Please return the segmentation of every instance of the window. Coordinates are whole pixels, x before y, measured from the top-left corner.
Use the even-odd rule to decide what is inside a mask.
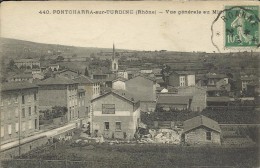
[[[22,104],[25,104],[25,97],[26,96],[22,95]]]
[[[31,108],[30,106],[28,111],[29,115],[30,117],[31,115]]]
[[[34,93],[34,98],[35,102],[37,99],[37,95],[38,94]]]
[[[207,132],[206,133],[206,140],[211,140],[211,132],[209,131]]]
[[[82,106],[86,105],[85,104],[85,101],[83,99],[82,101]]]
[[[102,114],[115,114],[115,104],[102,104]]]
[[[34,106],[34,111],[36,115],[37,113],[37,106]]]
[[[185,76],[180,76],[180,86],[185,86]]]
[[[121,122],[116,122],[116,130],[120,130],[121,132]]]
[[[19,123],[15,123],[15,128],[16,134],[19,130]]]
[[[15,110],[15,117],[18,117],[19,115],[18,107],[16,107]]]
[[[4,126],[1,126],[1,137],[4,137]]]
[[[109,130],[109,122],[104,122],[104,128],[105,130]]]
[[[25,108],[22,108],[22,118],[25,118]]]
[[[18,96],[15,96],[14,101],[15,99],[15,103],[18,103]]]
[[[12,133],[12,125],[10,123],[8,126],[8,134],[11,135]]]

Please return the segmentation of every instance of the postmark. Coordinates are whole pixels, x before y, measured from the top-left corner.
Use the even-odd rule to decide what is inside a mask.
[[[260,21],[259,16],[259,6],[225,6],[223,11],[221,11],[213,22],[211,28],[212,33],[211,38],[212,43],[216,48],[219,52],[222,48],[225,50],[237,50],[241,51],[251,49],[256,49],[260,47],[260,43],[259,36],[260,38],[259,29],[259,25]],[[222,30],[219,28],[222,27]]]

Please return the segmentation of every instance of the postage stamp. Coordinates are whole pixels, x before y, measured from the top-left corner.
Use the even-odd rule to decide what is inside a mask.
[[[226,6],[224,15],[223,19],[225,22],[225,35],[224,37],[225,47],[257,47],[259,44],[259,6]]]

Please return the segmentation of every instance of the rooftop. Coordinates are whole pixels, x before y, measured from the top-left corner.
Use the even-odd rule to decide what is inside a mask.
[[[93,80],[86,76],[82,75],[80,75],[80,76],[73,79],[75,81],[81,84],[91,84],[95,83]]]
[[[13,61],[17,63],[20,62],[39,62],[39,60],[37,59],[18,59],[16,60]]]
[[[78,82],[72,80],[65,77],[64,77],[57,75],[58,76],[48,78],[44,80],[37,83],[37,85],[66,85],[77,84]]]
[[[183,105],[189,104],[189,100],[192,99],[192,96],[188,96],[172,95],[161,95],[158,97],[157,104],[185,104]]]
[[[230,100],[230,98],[226,96],[221,96],[217,97],[207,97],[207,101],[210,102],[229,102]]]
[[[219,132],[221,132],[221,130],[218,124],[219,123],[209,118],[202,115],[186,120],[185,122],[184,120],[184,129],[183,131],[184,133],[199,127],[202,126],[204,126],[212,130]]]
[[[1,91],[17,90],[24,89],[35,88],[39,87],[37,85],[30,83],[26,81],[22,81],[20,82],[11,82],[1,83]]]
[[[137,103],[139,100],[134,97],[133,95],[128,92],[124,90],[113,90],[113,89],[109,91],[91,100],[92,101],[94,101],[103,97],[109,94],[113,94],[118,96],[133,103]]]

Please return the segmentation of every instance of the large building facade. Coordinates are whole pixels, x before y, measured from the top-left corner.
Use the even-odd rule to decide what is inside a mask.
[[[44,80],[38,83],[39,87],[39,106],[41,110],[50,109],[55,106],[59,106],[68,108],[67,119],[69,121],[74,120],[78,118],[78,83],[74,81],[64,77],[58,76],[54,77],[51,77]]]
[[[133,139],[135,133],[140,121],[140,106],[139,101],[134,99],[128,92],[122,91],[116,90],[118,91],[112,91],[104,94],[92,100],[92,127],[91,131],[93,136],[104,136],[104,138],[115,139]]]
[[[24,138],[29,136],[35,133],[39,128],[39,118],[38,99],[38,86],[27,82],[10,82],[8,83],[2,83],[1,90],[1,102],[0,106],[1,116],[1,143],[9,142],[20,138]]]

